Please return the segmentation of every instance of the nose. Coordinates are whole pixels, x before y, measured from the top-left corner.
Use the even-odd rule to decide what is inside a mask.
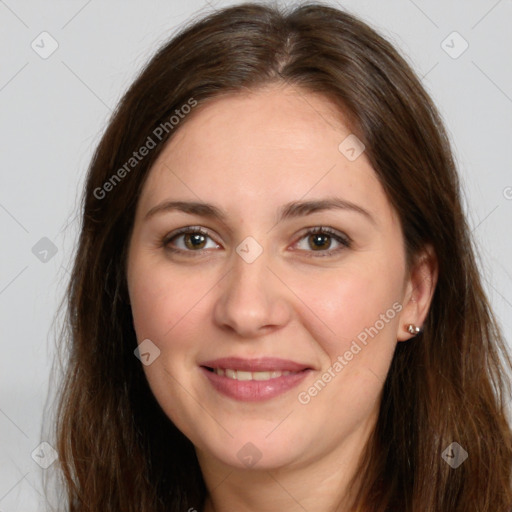
[[[271,269],[272,264],[265,251],[256,260],[249,263],[236,253],[233,253],[231,270],[228,274],[219,284],[221,291],[214,307],[214,321],[220,328],[234,332],[241,338],[255,338],[281,328],[289,322],[291,315],[291,304],[287,295],[287,288]]]

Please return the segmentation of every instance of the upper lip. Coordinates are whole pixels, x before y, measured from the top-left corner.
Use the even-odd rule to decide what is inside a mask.
[[[238,370],[251,372],[266,371],[289,371],[298,372],[306,369],[310,369],[309,365],[285,359],[266,357],[262,358],[248,359],[236,357],[227,357],[203,362],[200,366],[211,368],[217,368]]]

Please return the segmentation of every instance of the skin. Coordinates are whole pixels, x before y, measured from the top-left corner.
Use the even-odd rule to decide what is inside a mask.
[[[144,369],[151,389],[163,410],[194,445],[209,492],[205,511],[346,511],[348,482],[355,473],[357,461],[376,421],[382,388],[397,341],[410,340],[407,324],[422,325],[428,311],[437,276],[436,262],[429,249],[407,270],[401,224],[364,153],[352,162],[337,147],[351,132],[339,111],[324,97],[286,86],[274,86],[256,91],[225,95],[195,109],[179,128],[151,170],[138,203],[127,263],[128,287],[138,342],[148,338],[160,349],[160,355]],[[314,371],[296,388],[264,402],[240,402],[217,393],[199,369],[200,362],[225,356],[278,357],[308,364]],[[402,309],[366,344],[307,405],[299,402],[297,393],[308,390],[366,328],[372,326],[397,302]],[[275,222],[280,206],[292,201],[320,199],[336,196],[368,210],[373,219],[350,209],[327,210]],[[149,210],[167,200],[200,201],[214,204],[226,214],[225,222],[172,209],[144,219]],[[163,238],[186,226],[201,226],[209,233],[198,251],[183,234],[168,244],[187,253],[177,254],[162,246]],[[321,226],[328,227],[351,238],[351,247],[346,247],[327,235],[317,250],[306,229]],[[254,238],[264,251],[250,264],[235,251],[248,235]],[[236,455],[250,441],[261,458],[252,468]],[[338,251],[322,257],[329,250]]]

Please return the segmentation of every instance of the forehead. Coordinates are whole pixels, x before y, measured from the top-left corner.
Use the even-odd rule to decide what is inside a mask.
[[[196,108],[173,136],[155,163],[146,182],[140,201],[142,209],[148,209],[158,202],[172,197],[205,200],[222,205],[227,210],[260,213],[264,202],[266,210],[287,202],[303,198],[310,199],[335,195],[363,204],[379,216],[386,212],[391,215],[390,206],[375,173],[364,153],[351,162],[340,149],[340,144],[352,133],[338,107],[324,96],[287,86],[233,94],[218,97]]]

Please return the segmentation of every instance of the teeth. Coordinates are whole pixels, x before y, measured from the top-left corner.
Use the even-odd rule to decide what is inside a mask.
[[[265,371],[263,372],[252,372],[252,379],[255,380],[269,380],[271,377],[271,372]]]
[[[268,380],[288,375],[292,373],[296,373],[298,372],[284,371],[271,371],[251,372],[239,370],[216,368],[214,368],[214,372],[218,375],[241,381],[257,380],[260,381]]]

